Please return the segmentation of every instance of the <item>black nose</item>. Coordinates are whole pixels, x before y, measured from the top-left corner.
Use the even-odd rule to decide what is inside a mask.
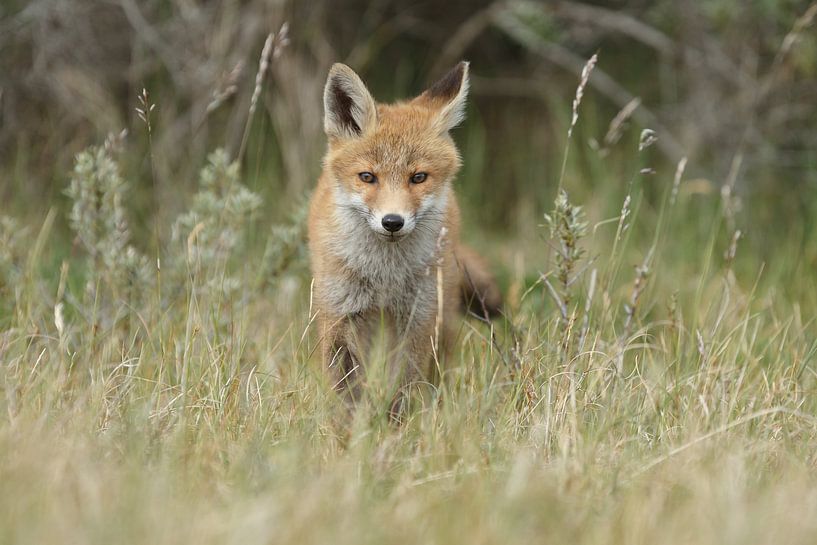
[[[390,232],[397,232],[402,228],[404,224],[404,220],[402,216],[395,214],[386,214],[382,219],[382,224],[385,229]]]

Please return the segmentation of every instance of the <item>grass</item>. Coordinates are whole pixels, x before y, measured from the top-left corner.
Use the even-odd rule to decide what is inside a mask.
[[[361,408],[348,412],[319,368],[300,210],[271,227],[258,218],[262,199],[241,183],[241,171],[222,151],[213,154],[185,211],[162,232],[158,261],[139,248],[128,222],[129,187],[113,144],[81,154],[69,186],[70,211],[53,208],[41,223],[3,220],[0,235],[0,406],[0,541],[4,543],[659,543],[813,543],[817,538],[817,412],[815,384],[817,290],[809,270],[816,238],[804,232],[804,243],[773,233],[778,245],[767,261],[752,252],[752,239],[765,227],[749,223],[755,203],[747,203],[740,240],[733,213],[717,191],[701,196],[671,167],[651,174],[649,146],[623,138],[617,159],[578,149],[561,163],[560,191],[552,210],[539,210],[499,242],[481,244],[500,263],[507,296],[507,317],[488,326],[464,320],[458,345],[438,387],[427,389],[402,426],[387,420],[389,396],[375,379]],[[63,214],[73,230],[73,250],[59,245]],[[599,174],[593,191],[579,180],[585,167]],[[625,162],[633,173],[622,180],[615,174]],[[576,193],[588,196],[580,205],[570,199]]]

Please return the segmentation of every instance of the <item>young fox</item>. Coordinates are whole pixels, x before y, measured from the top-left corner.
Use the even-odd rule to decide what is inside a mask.
[[[449,133],[463,118],[468,86],[468,62],[461,62],[430,88],[412,100],[390,104],[377,104],[357,74],[343,63],[332,66],[324,89],[325,131],[329,142],[317,188],[311,200],[308,226],[315,299],[323,359],[335,385],[355,398],[365,375],[368,352],[380,326],[387,328],[391,342],[386,374],[396,389],[430,376],[432,356],[445,347],[455,333],[462,297],[477,315],[486,317],[498,311],[502,299],[496,284],[479,256],[459,243],[459,211],[451,183],[462,162]]]

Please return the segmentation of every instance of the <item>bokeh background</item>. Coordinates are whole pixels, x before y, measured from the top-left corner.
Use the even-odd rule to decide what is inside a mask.
[[[423,543],[817,544],[817,1],[765,0],[472,1],[0,0],[0,543],[302,544]],[[305,239],[305,203],[316,181],[324,148],[321,93],[329,65],[340,60],[354,67],[381,101],[413,96],[462,58],[471,61],[472,91],[465,123],[453,132],[465,162],[456,182],[467,241],[488,257],[505,293],[504,316],[487,324],[465,319],[438,385],[417,388],[417,406],[398,427],[388,417],[394,392],[376,372],[367,375],[365,400],[350,412],[320,366]],[[275,53],[259,86],[255,76],[270,32]],[[579,105],[575,100],[585,62],[598,56]],[[374,349],[367,369],[387,369],[392,353]]]
[[[188,0],[4,0],[0,8],[0,193],[3,207],[20,215],[43,214],[51,206],[65,206],[64,190],[76,152],[128,129],[123,165],[132,186],[130,207],[137,235],[147,233],[157,210],[166,222],[183,210],[208,152],[221,146],[236,156],[243,135],[259,57],[266,36],[288,21],[290,44],[270,66],[242,160],[245,183],[264,197],[263,216],[271,221],[310,191],[319,170],[323,148],[321,92],[328,66],[340,60],[358,71],[380,101],[414,95],[463,57],[472,62],[472,91],[467,123],[455,132],[466,162],[458,183],[470,226],[500,239],[530,234],[552,202],[559,177],[576,84],[586,59],[597,52],[600,58],[588,85],[565,176],[565,188],[599,220],[617,213],[632,173],[646,159],[636,152],[640,130],[650,128],[659,135],[646,160],[656,172],[653,194],[664,191],[680,158],[688,157],[682,192],[692,200],[727,189],[735,221],[756,256],[772,260],[780,232],[807,249],[817,209],[817,45],[814,3],[791,0],[470,1],[243,1],[207,2]],[[143,87],[154,104],[150,150],[147,131],[136,110]],[[702,206],[719,206],[719,199],[701,199]]]

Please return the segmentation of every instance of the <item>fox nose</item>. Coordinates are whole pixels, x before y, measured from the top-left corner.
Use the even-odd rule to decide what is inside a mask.
[[[398,231],[402,228],[404,224],[404,220],[402,216],[395,214],[386,214],[382,219],[382,226],[388,231],[393,233]]]

